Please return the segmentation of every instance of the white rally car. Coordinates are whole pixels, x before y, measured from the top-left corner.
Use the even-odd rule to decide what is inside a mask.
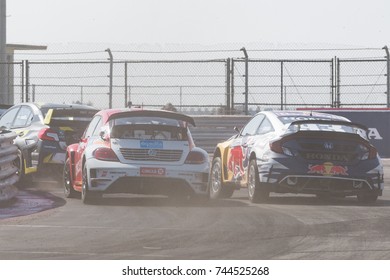
[[[103,193],[117,193],[158,194],[171,196],[200,197],[207,197],[208,192],[207,187],[208,183],[209,165],[207,152],[195,146],[188,125],[195,125],[193,118],[185,115],[168,111],[158,110],[128,109],[108,109],[100,111],[96,114],[85,131],[79,143],[68,146],[66,161],[64,168],[64,189],[66,197],[75,197],[80,192],[83,203],[92,203],[101,198]]]

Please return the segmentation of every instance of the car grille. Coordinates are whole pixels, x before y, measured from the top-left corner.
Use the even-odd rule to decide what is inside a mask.
[[[120,149],[121,153],[126,160],[145,161],[161,161],[170,162],[179,161],[181,158],[183,151],[181,150],[173,150],[151,149],[134,149],[122,148]]]

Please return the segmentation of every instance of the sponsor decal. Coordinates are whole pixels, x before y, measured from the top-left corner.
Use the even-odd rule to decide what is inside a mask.
[[[140,167],[140,175],[143,176],[165,176],[166,174],[166,170],[165,168],[153,167]]]
[[[243,165],[244,157],[244,153],[241,146],[236,146],[232,148],[231,148],[229,152],[227,164],[228,166],[228,170],[232,172],[233,174],[233,178],[237,180],[239,180],[244,174],[244,169]]]
[[[108,175],[108,171],[106,170],[100,170],[98,174],[99,174],[100,177],[107,177]]]
[[[346,162],[350,160],[349,159],[348,155],[342,154],[332,154],[314,153],[306,153],[305,158],[309,160],[327,160],[338,161],[342,161]]]
[[[336,176],[339,175],[346,176],[350,175],[347,172],[349,167],[345,166],[335,165],[334,164],[330,162],[326,162],[322,164],[314,165],[310,164],[308,167],[309,168],[308,173],[311,174],[318,174],[326,176]]]
[[[369,128],[368,131],[368,135],[369,139],[382,140],[383,138],[380,134],[378,130],[379,129],[373,128]]]
[[[163,147],[163,141],[155,140],[141,140],[140,142],[140,146],[141,148],[154,149],[162,149]]]

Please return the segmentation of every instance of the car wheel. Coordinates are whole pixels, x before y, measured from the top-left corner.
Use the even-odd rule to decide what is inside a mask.
[[[17,174],[19,178],[17,184],[16,182],[16,186],[20,187],[25,185],[26,183],[30,183],[31,181],[31,180],[30,176],[26,175],[25,172],[24,160],[22,152],[19,148],[17,152],[17,157],[13,162],[14,166],[18,168],[17,173]]]
[[[82,177],[82,189],[81,198],[84,204],[96,204],[98,201],[102,196],[103,195],[99,192],[92,192],[89,190],[88,177],[87,171],[87,167],[88,166],[84,165]]]
[[[269,197],[269,192],[265,187],[265,185],[260,182],[259,179],[258,167],[257,166],[256,160],[251,160],[248,169],[248,181],[247,179],[248,196],[249,200],[253,203],[258,203],[267,201]]]
[[[73,198],[77,196],[78,194],[79,193],[74,190],[73,185],[70,170],[71,170],[71,166],[70,159],[68,158],[65,163],[63,173],[63,177],[64,193],[66,198]]]
[[[372,203],[376,202],[377,198],[378,198],[378,194],[372,193],[366,193],[364,194],[358,194],[357,197],[358,201],[362,203]]]
[[[234,187],[232,186],[227,185],[223,184],[222,179],[222,169],[221,158],[217,157],[213,159],[210,175],[209,184],[209,197],[212,199],[226,198],[230,198],[233,194],[234,190]]]

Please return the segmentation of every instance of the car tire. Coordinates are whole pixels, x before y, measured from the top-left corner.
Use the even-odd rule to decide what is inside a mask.
[[[358,201],[362,203],[372,203],[376,202],[377,198],[378,198],[378,194],[374,193],[366,193],[364,194],[358,194],[357,197]]]
[[[234,187],[229,185],[223,184],[222,179],[222,167],[221,158],[216,156],[213,160],[211,169],[210,173],[209,184],[209,197],[212,199],[229,198],[233,195],[234,189]]]
[[[82,189],[81,198],[83,203],[86,204],[97,204],[101,198],[102,197],[102,193],[98,192],[91,192],[89,189],[88,178],[87,167],[88,166],[84,165],[82,176]]]
[[[256,160],[252,159],[250,162],[248,169],[248,178],[247,182],[248,194],[249,201],[253,203],[258,203],[265,202],[268,200],[270,191],[266,189],[265,185],[260,182],[259,179],[259,174]]]
[[[25,174],[24,158],[23,157],[22,151],[19,149],[18,148],[17,154],[17,158],[13,161],[14,166],[18,168],[17,174],[19,178],[17,183],[15,185],[18,187],[22,187],[26,185],[24,184],[31,183],[31,176]]]
[[[72,181],[71,174],[70,172],[71,168],[70,158],[68,158],[65,163],[63,173],[63,178],[64,194],[66,198],[74,198],[78,196],[80,194],[74,190]]]

